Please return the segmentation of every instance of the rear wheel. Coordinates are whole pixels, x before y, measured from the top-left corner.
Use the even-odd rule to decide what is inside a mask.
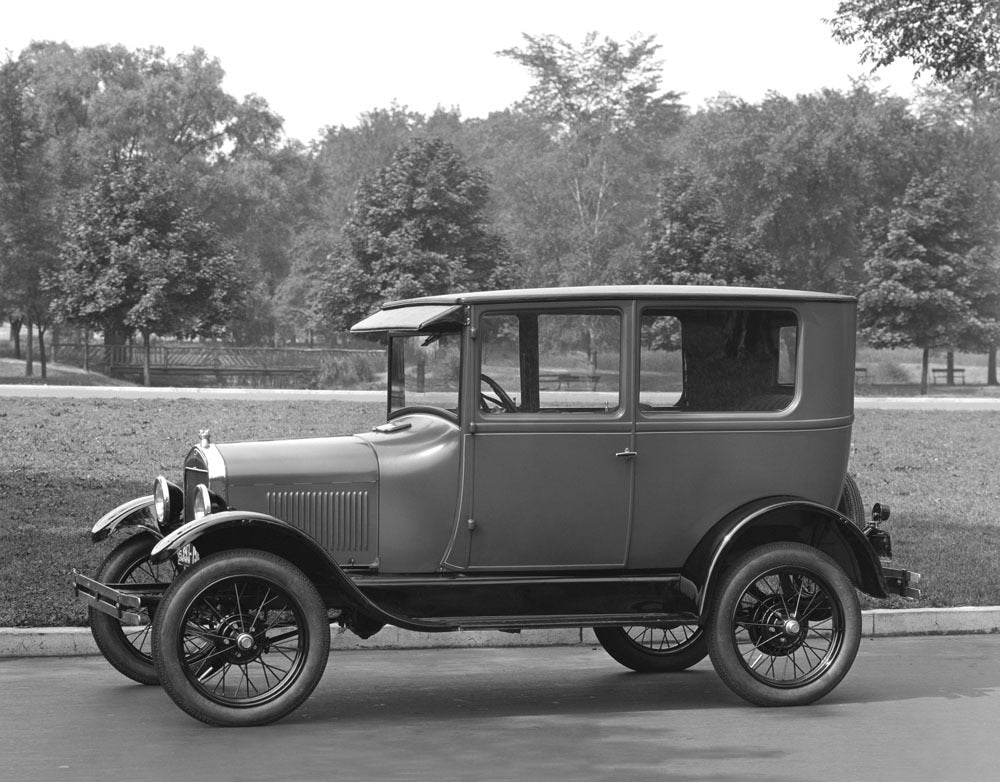
[[[612,658],[626,667],[639,672],[671,672],[685,670],[702,660],[708,653],[707,643],[704,631],[697,624],[681,623],[594,628],[594,632],[602,646]]]
[[[842,569],[827,555],[807,545],[784,543],[763,546],[744,555],[722,576],[712,600],[707,625],[709,651],[714,665],[721,678],[736,693],[753,704],[767,706],[805,705],[826,695],[843,679],[854,661],[860,643],[861,615],[856,591]]]
[[[127,677],[142,684],[154,685],[159,683],[152,656],[151,645],[151,632],[152,618],[146,609],[141,609],[142,622],[137,626],[123,626],[116,618],[90,608],[88,613],[91,631],[98,648],[111,665]],[[105,559],[98,571],[96,579],[105,584],[169,583],[176,575],[176,567],[171,560],[157,565],[149,561],[150,552],[158,539],[152,534],[138,533],[121,542]]]
[[[156,668],[165,691],[188,714],[211,725],[244,726],[266,724],[287,715],[305,701],[321,678],[327,662],[330,636],[326,609],[313,583],[297,568],[282,558],[262,551],[237,550],[213,554],[182,573],[167,592],[155,618],[153,633]]]

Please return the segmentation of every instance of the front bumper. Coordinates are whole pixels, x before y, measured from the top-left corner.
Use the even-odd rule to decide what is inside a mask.
[[[156,583],[104,584],[75,571],[72,576],[75,596],[89,607],[115,618],[123,624],[129,626],[138,626],[149,622],[168,585],[164,583]]]

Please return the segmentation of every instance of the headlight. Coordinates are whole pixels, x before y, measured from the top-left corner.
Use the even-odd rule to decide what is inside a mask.
[[[195,493],[193,505],[193,517],[196,521],[213,512],[212,507],[211,498],[206,484],[198,484],[195,489]]]
[[[160,527],[170,525],[178,518],[183,507],[183,491],[176,485],[168,481],[162,476],[158,476],[154,483],[154,503],[153,507],[155,520]]]

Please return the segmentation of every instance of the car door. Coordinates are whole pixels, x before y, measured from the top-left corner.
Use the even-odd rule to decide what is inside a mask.
[[[590,306],[574,305],[489,309],[479,314],[476,342],[479,395],[467,444],[466,481],[468,520],[468,569],[540,569],[621,568],[625,562],[628,544],[633,478],[633,425],[625,378],[623,341],[627,308],[603,303]]]

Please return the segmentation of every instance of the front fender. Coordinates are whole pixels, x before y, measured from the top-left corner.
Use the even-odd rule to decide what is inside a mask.
[[[728,563],[752,548],[768,543],[784,541],[801,542],[819,549],[833,558],[857,588],[875,597],[887,597],[887,584],[879,558],[862,532],[853,522],[836,511],[816,502],[793,497],[777,497],[758,501],[731,512],[709,531],[692,553],[684,567],[685,571],[700,588],[697,600],[699,611],[703,612],[712,589]]]
[[[332,578],[348,600],[357,609],[372,618],[404,629],[420,631],[438,631],[454,629],[397,615],[384,610],[368,598],[325,549],[300,530],[276,517],[257,512],[236,510],[211,514],[187,523],[167,535],[153,547],[150,558],[153,562],[162,562],[174,555],[183,547],[194,544],[200,539],[209,534],[240,527],[269,530],[289,537],[309,552],[313,561],[322,563],[324,575]]]
[[[91,531],[92,539],[95,543],[106,538],[120,526],[143,526],[148,528],[158,537],[162,536],[160,530],[153,517],[152,509],[154,501],[153,494],[133,499],[120,505],[107,513],[96,522]]]

